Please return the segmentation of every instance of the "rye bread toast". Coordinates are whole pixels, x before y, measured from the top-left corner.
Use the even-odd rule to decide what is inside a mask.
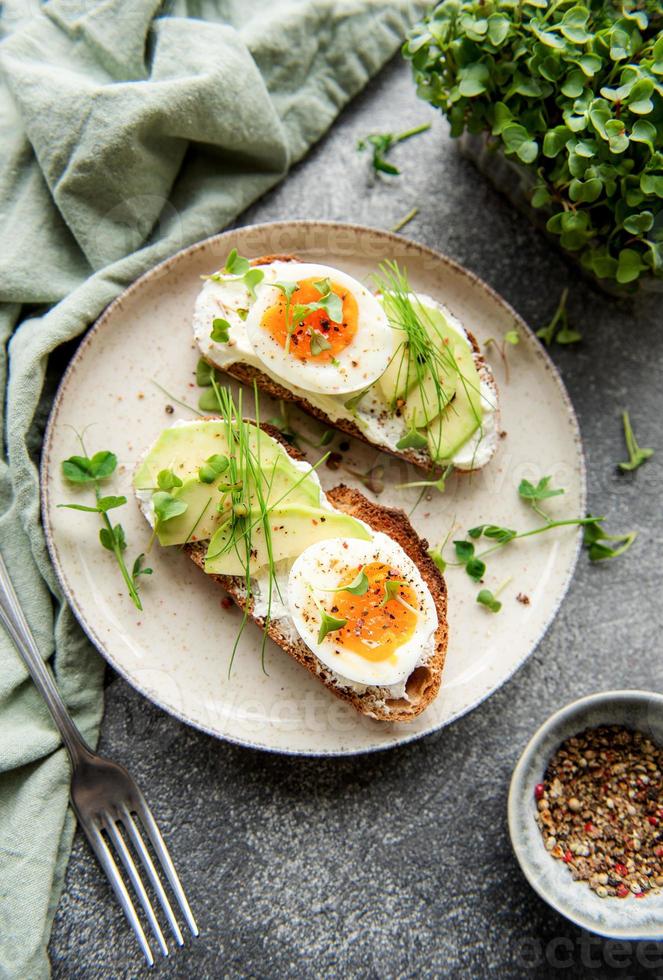
[[[320,409],[282,385],[254,366],[238,362],[223,366],[223,370],[237,381],[250,386],[254,384],[272,398],[292,403],[328,426],[335,428],[371,446],[431,472],[439,470],[439,465],[433,463],[428,453],[411,449],[397,450],[373,443],[352,419],[338,419],[332,420]],[[475,363],[479,376],[494,394],[496,405],[498,395],[497,386],[491,370],[482,354],[477,340],[470,331],[466,331],[471,344]],[[265,265],[276,261],[287,262],[303,261],[293,254],[272,254],[250,260],[252,266]],[[474,471],[467,467],[456,471],[468,473]],[[214,367],[214,362],[206,358],[202,357]]]
[[[365,522],[375,530],[385,532],[398,543],[417,566],[431,593],[437,609],[438,619],[434,651],[426,664],[416,667],[406,682],[406,697],[394,699],[382,688],[370,687],[361,693],[339,685],[332,672],[324,665],[298,636],[294,639],[284,630],[282,621],[273,620],[268,627],[268,635],[287,653],[319,679],[337,697],[349,703],[361,713],[382,721],[407,722],[416,717],[433,701],[439,691],[448,641],[447,608],[447,592],[444,578],[427,553],[428,543],[419,537],[403,511],[370,501],[359,491],[340,484],[326,493],[328,499],[336,508]],[[210,575],[243,611],[247,605],[245,583],[243,577]],[[203,570],[207,542],[198,542],[185,545],[185,551],[194,563]],[[293,458],[303,459],[298,451],[283,441],[279,431],[268,425],[262,425],[265,431],[283,444]],[[264,619],[256,618],[254,622],[264,629]]]

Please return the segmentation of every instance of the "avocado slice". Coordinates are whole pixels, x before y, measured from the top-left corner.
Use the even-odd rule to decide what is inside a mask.
[[[203,420],[184,425],[175,425],[162,431],[134,475],[134,489],[155,488],[157,475],[161,470],[170,469],[182,480],[196,473],[200,465],[213,454],[228,454],[226,423],[221,420]]]
[[[221,519],[217,506],[221,500],[217,484],[202,484],[195,476],[184,480],[182,486],[173,490],[171,494],[187,503],[187,510],[182,514],[159,525],[157,535],[160,545],[167,546],[209,539],[216,529]]]
[[[153,489],[156,485],[158,472],[165,469],[171,470],[184,482],[170,492],[188,505],[186,511],[160,525],[157,532],[160,543],[166,546],[210,538],[224,517],[217,510],[223,498],[218,486],[228,480],[227,471],[211,484],[201,482],[198,477],[198,469],[213,454],[227,455],[227,433],[224,421],[205,420],[184,426],[174,426],[161,433],[135,474],[133,486],[137,489]],[[263,498],[267,504],[274,506],[282,502],[291,505],[297,504],[317,508],[320,503],[320,486],[310,471],[306,473],[298,468],[281,445],[265,433],[252,426],[250,435]],[[249,474],[250,494],[257,502],[256,478]]]
[[[483,415],[481,403],[480,380],[470,348],[464,344],[454,347],[454,355],[459,371],[454,398],[428,428],[427,433],[429,452],[432,460],[438,464],[451,459],[458,450],[480,427]]]
[[[456,346],[465,344],[465,339],[449,323],[441,310],[414,300],[411,304],[425,330],[431,345],[439,352],[436,358],[437,382],[433,378],[432,373],[427,369],[421,380],[417,380],[416,365],[411,361],[407,345],[407,333],[403,330],[394,326],[400,340],[390,363],[378,382],[383,397],[393,409],[399,399],[406,402],[405,415],[414,428],[424,428],[441,413],[455,395],[458,372],[452,352]],[[393,328],[395,313],[389,301],[389,297],[385,297],[383,302]]]
[[[271,542],[271,558],[273,562],[299,555],[308,547],[317,541],[338,537],[371,540],[371,534],[363,524],[349,515],[323,508],[292,503],[274,508],[269,515],[269,523]],[[246,575],[245,540],[241,537],[229,547],[232,531],[230,523],[227,519],[218,529],[210,541],[205,562],[205,571],[209,574],[232,575]],[[271,564],[260,511],[256,509],[251,511],[246,520],[245,526],[251,528],[249,573],[254,574],[260,569]]]
[[[418,303],[416,306],[420,312],[421,319],[426,328],[430,340],[438,352],[435,363],[438,382],[434,381],[430,371],[426,371],[421,383],[413,387],[408,393],[404,413],[414,428],[425,428],[440,414],[455,395],[458,381],[458,366],[454,353],[456,347],[467,347],[466,340],[448,322],[441,310]]]

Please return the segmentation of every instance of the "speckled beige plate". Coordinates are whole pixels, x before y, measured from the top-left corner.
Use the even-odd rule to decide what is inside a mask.
[[[533,651],[554,616],[570,583],[580,540],[574,527],[513,544],[489,561],[485,585],[493,590],[509,578],[497,616],[475,603],[478,587],[459,568],[448,569],[450,640],[441,692],[435,702],[411,724],[373,722],[339,701],[278,648],[270,644],[262,672],[259,630],[250,624],[244,633],[229,677],[229,655],[240,620],[238,610],[223,608],[219,590],[179,551],[154,548],[150,560],[155,574],[142,580],[143,613],[136,611],[126,596],[111,555],[100,549],[95,517],[55,506],[76,496],[61,480],[60,461],[78,450],[72,429],[87,426],[87,450],[111,449],[121,462],[109,492],[125,493],[131,500],[121,513],[132,556],[146,546],[149,531],[131,496],[131,475],[138,457],[163,428],[179,417],[193,417],[184,407],[167,414],[169,399],[153,382],[194,406],[197,400],[194,373],[197,357],[190,334],[191,313],[202,275],[219,267],[232,247],[247,256],[286,252],[338,267],[365,279],[382,259],[391,258],[406,266],[413,286],[442,300],[484,342],[516,327],[522,342],[508,351],[509,379],[493,346],[491,357],[501,392],[502,426],[506,434],[492,463],[475,475],[450,478],[445,494],[422,499],[411,516],[417,530],[433,544],[486,521],[525,530],[539,522],[517,496],[519,480],[551,474],[555,485],[566,487],[566,494],[549,502],[554,516],[581,514],[585,505],[584,464],[577,422],[560,378],[539,343],[513,310],[481,281],[441,255],[384,231],[333,223],[289,222],[243,228],[210,239],[183,251],[142,277],[105,311],[81,345],[60,387],[47,432],[42,463],[43,517],[52,557],[65,594],[86,632],[115,669],[146,696],[177,717],[212,734],[259,748],[295,753],[344,754],[384,748],[431,732],[458,718],[499,688]],[[347,470],[365,471],[376,464],[384,466],[385,489],[378,500],[412,511],[420,491],[395,489],[395,484],[422,477],[411,467],[357,442],[344,452],[344,468],[335,472],[322,467],[322,484],[357,483]],[[295,415],[294,424],[310,436],[322,430],[307,417]],[[262,418],[276,413],[265,398]]]

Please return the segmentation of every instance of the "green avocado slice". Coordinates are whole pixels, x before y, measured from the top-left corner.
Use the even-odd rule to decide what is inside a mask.
[[[441,464],[452,459],[455,454],[481,426],[483,415],[481,403],[480,381],[471,350],[465,345],[454,348],[454,355],[459,368],[455,396],[451,402],[428,428],[427,433],[429,453],[434,462]]]
[[[364,525],[354,518],[343,513],[322,508],[302,505],[289,504],[274,508],[269,514],[268,521],[271,550],[271,561],[276,562],[282,559],[295,557],[316,541],[338,537],[371,540],[371,533]],[[238,530],[232,528],[230,519],[226,519],[216,532],[210,541],[205,561],[205,571],[210,574],[245,576],[247,569],[246,540]],[[244,527],[251,527],[249,573],[253,575],[262,568],[270,565],[270,555],[260,511],[256,508],[244,520]]]

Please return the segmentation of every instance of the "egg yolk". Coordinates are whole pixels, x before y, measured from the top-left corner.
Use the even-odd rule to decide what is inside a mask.
[[[332,282],[330,290],[342,300],[342,321],[338,323],[332,320],[325,309],[314,310],[296,322],[292,322],[292,311],[298,305],[309,305],[320,302],[322,295],[315,284],[318,280],[310,278],[299,282],[288,303],[285,295],[281,294],[278,302],[266,310],[262,316],[261,325],[282,348],[286,349],[289,325],[291,328],[289,350],[290,355],[301,361],[313,360],[317,363],[329,362],[350,345],[357,332],[358,322],[358,306],[355,298],[350,291]],[[312,338],[317,334],[320,340],[312,346]]]
[[[394,580],[402,583],[402,575],[389,565],[374,561],[362,568],[370,583],[367,592],[361,596],[341,591],[336,593],[330,611],[333,616],[347,620],[346,625],[332,635],[337,644],[372,662],[380,662],[390,659],[399,648],[411,638],[416,627],[419,604],[416,594],[410,585],[403,583],[398,586],[397,595],[412,608],[408,609],[395,595],[382,605],[386,592],[385,583],[389,580]],[[344,577],[338,586],[349,585],[360,571],[361,566]]]

